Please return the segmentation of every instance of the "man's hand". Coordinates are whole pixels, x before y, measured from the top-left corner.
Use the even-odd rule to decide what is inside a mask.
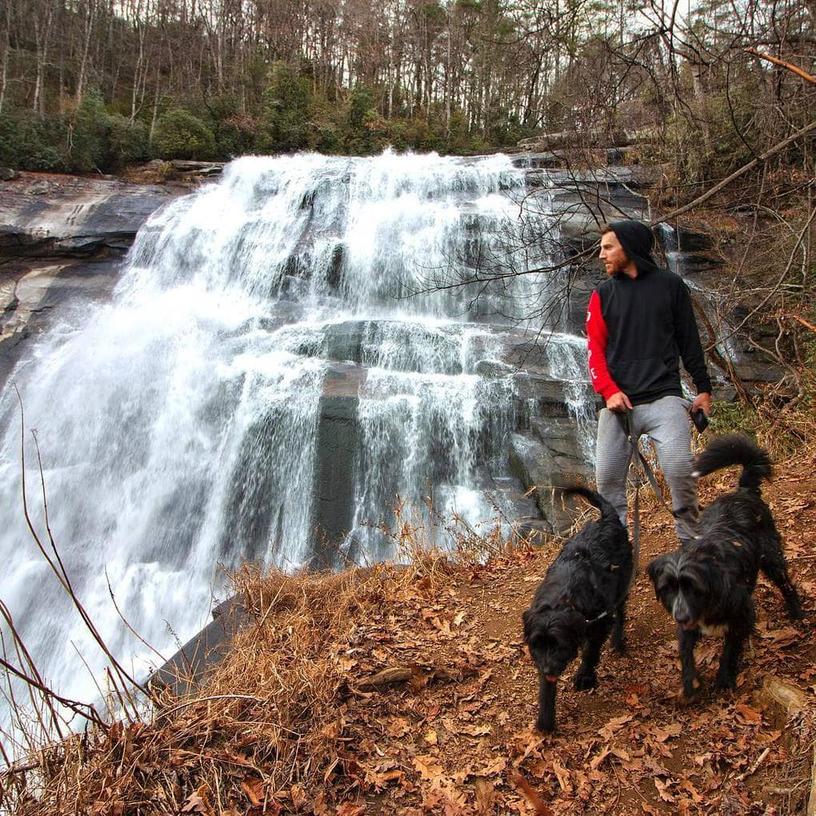
[[[623,392],[619,391],[606,400],[606,406],[610,411],[617,412],[623,412],[627,410],[632,410],[632,405],[628,397]]]
[[[699,408],[701,408],[706,416],[710,417],[712,409],[712,398],[711,394],[707,392],[704,392],[697,395],[694,400],[690,409],[690,413],[694,413]]]

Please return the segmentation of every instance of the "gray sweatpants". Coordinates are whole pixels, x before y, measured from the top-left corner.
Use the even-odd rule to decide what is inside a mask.
[[[653,440],[656,446],[659,463],[671,492],[672,506],[675,517],[681,518],[692,530],[696,531],[698,512],[697,483],[692,476],[692,456],[690,448],[690,435],[689,400],[675,396],[665,396],[651,403],[635,406],[631,414],[632,429],[636,439],[645,433]],[[625,431],[621,416],[604,408],[599,415],[596,454],[596,483],[598,492],[615,507],[625,526],[627,522],[626,481],[632,450]],[[676,523],[678,537],[683,541],[688,540],[689,534]]]

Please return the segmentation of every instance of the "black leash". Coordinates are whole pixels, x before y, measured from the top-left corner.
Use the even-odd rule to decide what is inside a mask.
[[[632,448],[633,454],[632,460],[636,470],[640,470],[650,485],[659,502],[667,511],[692,541],[699,537],[681,517],[675,515],[668,504],[651,467],[643,454],[635,437],[632,427],[631,411],[627,410],[620,415],[623,427]],[[637,573],[639,566],[640,540],[640,518],[639,491],[641,480],[637,475],[635,481],[634,513],[632,542],[633,546],[633,576]]]

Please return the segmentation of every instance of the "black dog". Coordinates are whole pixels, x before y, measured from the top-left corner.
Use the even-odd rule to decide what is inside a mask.
[[[682,672],[683,693],[689,699],[700,686],[695,664],[694,648],[702,634],[723,634],[725,639],[716,682],[718,689],[735,688],[743,645],[755,625],[755,609],[752,595],[759,569],[778,587],[784,598],[789,616],[795,620],[803,617],[798,593],[789,578],[779,535],[769,508],[760,495],[761,480],[770,478],[772,471],[768,455],[747,438],[737,434],[716,438],[697,458],[693,475],[699,477],[734,464],[743,466],[738,489],[719,498],[701,514],[698,538],[685,547],[654,559],[647,568],[658,599],[676,621]]]
[[[625,606],[632,574],[632,552],[627,533],[612,505],[595,492],[584,487],[571,487],[564,493],[581,495],[601,512],[600,520],[590,522],[565,544],[535,593],[531,607],[523,613],[524,637],[539,673],[539,710],[536,728],[547,733],[555,729],[556,681],[584,645],[582,662],[574,681],[576,690],[587,690],[596,686],[596,668],[603,645],[614,625],[613,646],[621,654],[625,647],[623,633]]]

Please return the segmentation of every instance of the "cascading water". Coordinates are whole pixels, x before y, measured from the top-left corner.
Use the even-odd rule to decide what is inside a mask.
[[[312,156],[238,159],[226,168],[222,180],[163,208],[141,229],[111,304],[96,307],[80,324],[57,324],[14,371],[29,429],[36,429],[48,494],[49,522],[74,587],[113,652],[143,677],[151,657],[114,613],[107,582],[133,627],[165,654],[206,622],[219,582],[217,564],[230,568],[250,559],[291,570],[311,564],[320,548],[315,526],[336,510],[335,527],[347,534],[338,549],[372,561],[395,556],[388,539],[377,530],[398,495],[418,507],[428,495],[441,513],[456,512],[473,525],[493,517],[491,486],[507,480],[506,449],[515,419],[513,367],[502,361],[504,345],[530,298],[540,297],[544,278],[522,275],[476,301],[474,286],[445,289],[427,285],[443,270],[472,268],[487,253],[525,269],[542,262],[540,248],[509,243],[526,179],[505,156],[473,160],[387,153],[369,160]],[[1,592],[45,679],[70,697],[89,700],[97,695],[77,651],[95,672],[103,660],[28,537],[21,508],[19,406],[8,388],[3,396],[0,555],[6,568]],[[567,381],[567,402],[580,419],[587,388],[576,368],[581,356],[575,337],[552,335],[547,353],[553,373]],[[43,530],[42,503],[35,498],[39,480],[32,438],[25,439],[28,498],[35,524]],[[346,463],[332,451],[334,421],[348,431]]]

